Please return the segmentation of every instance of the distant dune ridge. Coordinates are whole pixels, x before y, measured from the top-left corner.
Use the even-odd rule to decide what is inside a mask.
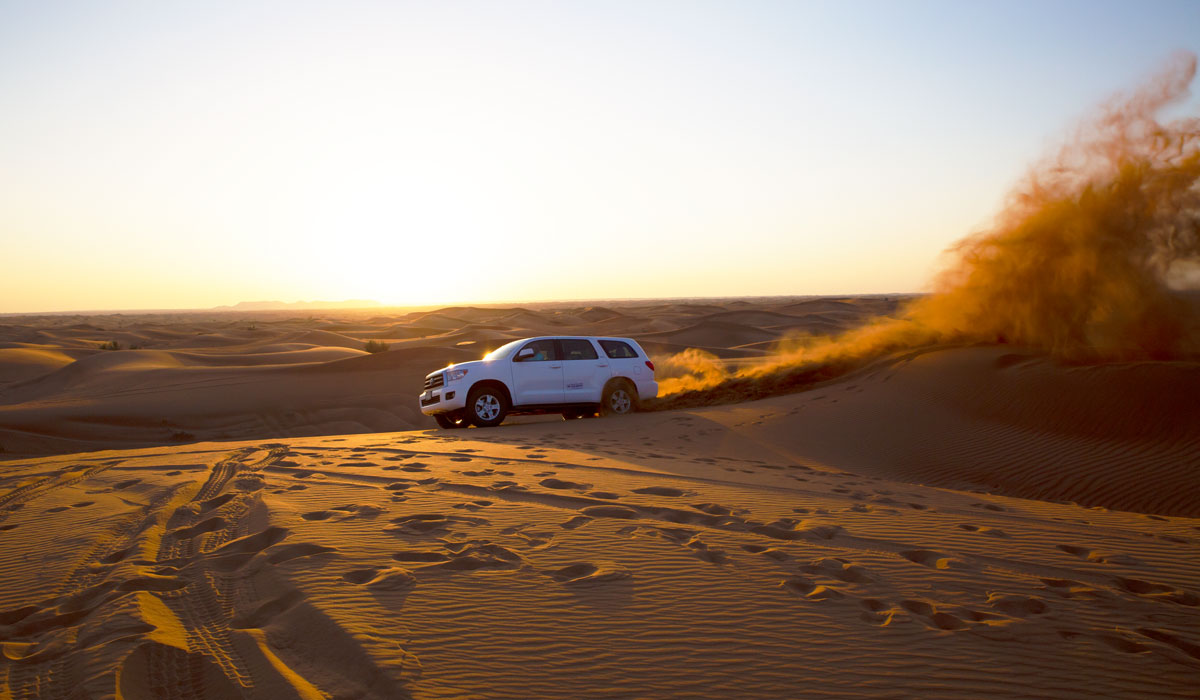
[[[347,300],[343,301],[297,301],[293,302],[271,301],[243,301],[233,305],[219,306],[213,308],[214,311],[253,311],[291,309],[295,310],[318,309],[357,309],[377,307],[381,306],[380,302],[369,300]]]

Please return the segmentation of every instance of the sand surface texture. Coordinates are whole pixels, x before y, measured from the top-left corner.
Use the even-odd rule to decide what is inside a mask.
[[[322,395],[308,416],[345,409],[360,432],[375,409],[398,421],[412,403],[410,384],[458,343],[415,338],[376,356],[337,347],[329,334],[367,333],[361,330],[289,329],[314,341],[290,348],[274,330],[271,353],[328,353],[322,361],[248,363],[257,353],[225,346],[169,348],[113,352],[71,347],[65,327],[9,344],[7,397],[59,396],[10,403],[6,437],[46,449],[111,440],[123,449],[11,458],[0,464],[0,698],[494,698],[1195,697],[1200,668],[1200,436],[1200,368],[1194,363],[1124,363],[1075,368],[996,346],[903,353],[804,392],[748,403],[578,421],[531,419],[488,429],[284,437],[125,449],[118,439],[129,421],[141,440],[167,442],[133,419],[143,407],[178,407],[176,431],[218,430],[222,393],[239,401],[224,430],[318,430],[338,422],[252,423],[267,387],[313,403],[302,387],[376,386],[380,409],[356,407],[351,393]],[[604,310],[645,320],[669,347],[671,330],[726,323],[727,306],[671,316]],[[711,347],[735,361],[758,347],[721,346],[714,330]],[[383,362],[362,381],[346,364]],[[385,397],[377,385],[390,373],[403,385]],[[38,433],[37,410],[60,431]],[[796,314],[778,303],[755,314]],[[429,358],[406,370],[405,353]],[[766,328],[766,315],[737,325]],[[244,378],[253,391],[229,389]]]

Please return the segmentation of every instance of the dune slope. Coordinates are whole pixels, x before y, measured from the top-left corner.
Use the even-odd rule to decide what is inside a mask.
[[[1190,697],[1200,665],[1199,522],[914,485],[839,468],[836,463],[794,456],[796,444],[764,439],[774,404],[762,403],[600,420],[503,426],[499,429],[300,438],[271,442],[207,444],[21,460],[7,465],[0,486],[0,634],[3,692],[11,697],[414,697],[740,697]],[[804,407],[790,419],[798,432],[817,410]]]

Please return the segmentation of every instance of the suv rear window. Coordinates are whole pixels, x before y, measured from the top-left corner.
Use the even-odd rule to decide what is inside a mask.
[[[609,358],[614,359],[637,358],[638,354],[625,342],[613,340],[598,340],[601,346]]]
[[[598,359],[597,351],[589,340],[579,339],[562,339],[561,342],[563,354],[565,360],[589,360]]]

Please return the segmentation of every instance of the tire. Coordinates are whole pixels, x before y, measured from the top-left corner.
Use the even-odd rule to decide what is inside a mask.
[[[485,386],[472,389],[468,395],[466,406],[466,417],[469,422],[478,427],[493,427],[499,425],[505,418],[509,408],[507,399],[503,392],[491,386]]]
[[[626,415],[635,411],[637,407],[637,400],[635,391],[628,381],[617,381],[607,386],[604,391],[601,407],[602,415]]]
[[[438,425],[442,429],[459,429],[468,427],[469,424],[462,413],[455,412],[455,413],[434,414],[434,418]]]

